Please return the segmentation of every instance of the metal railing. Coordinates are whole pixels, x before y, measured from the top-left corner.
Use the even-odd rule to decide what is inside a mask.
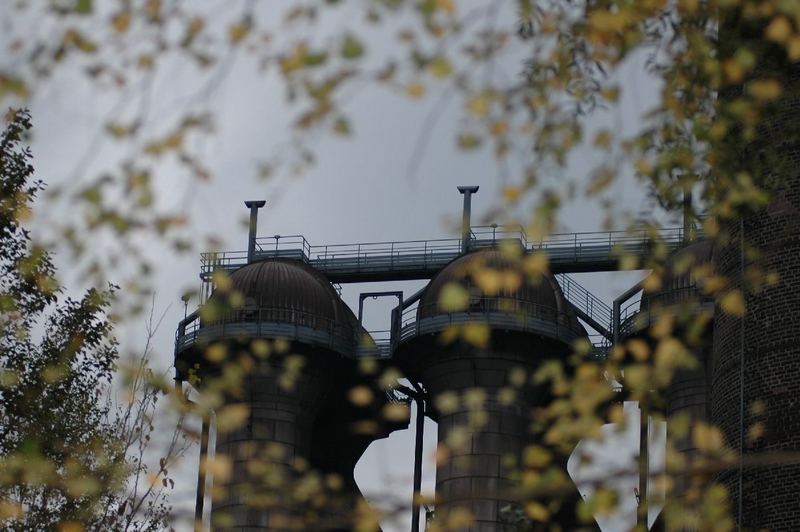
[[[436,333],[452,325],[462,326],[471,323],[487,323],[494,328],[515,330],[538,333],[567,341],[580,337],[585,333],[578,323],[573,320],[571,316],[552,307],[520,299],[503,297],[488,298],[484,296],[462,311],[443,312],[437,303],[409,307],[402,313],[399,333],[394,342],[404,342],[420,335]]]
[[[267,307],[265,308],[245,308],[235,311],[221,312],[219,316],[210,320],[201,320],[198,315],[195,319],[181,324],[176,332],[176,353],[183,351],[202,341],[208,342],[220,340],[242,338],[282,338],[302,341],[329,348],[346,356],[352,356],[355,351],[354,327],[339,323],[329,318],[315,314],[282,307]]]
[[[371,331],[364,332],[354,352],[355,357],[367,357],[390,358],[394,347],[391,336],[391,331],[387,330]]]
[[[267,258],[291,258],[305,262],[319,270],[335,282],[357,282],[381,277],[389,280],[411,272],[418,278],[429,277],[463,252],[459,238],[324,245],[311,245],[302,235],[276,236],[256,238],[255,260]],[[616,269],[619,256],[625,253],[643,255],[658,241],[672,250],[683,243],[683,227],[658,230],[592,232],[553,234],[539,240],[531,239],[521,226],[488,225],[471,227],[470,248],[475,249],[510,243],[518,244],[525,252],[546,252],[552,266],[568,270],[593,267]],[[213,273],[218,270],[230,271],[247,264],[247,251],[206,252],[201,255],[201,278],[206,282],[210,281]]]
[[[606,360],[612,347],[612,341],[602,334],[589,334],[588,337],[592,345],[590,353],[590,359],[597,361],[601,361]]]
[[[566,299],[579,311],[595,323],[589,323],[593,328],[598,326],[605,330],[599,331],[608,339],[612,330],[613,313],[612,308],[581,285],[574,279],[566,274],[558,274],[556,277],[559,284]]]
[[[681,305],[694,304],[701,306],[713,305],[712,298],[702,295],[701,288],[693,284],[688,286],[664,290],[636,299],[620,310],[620,337],[623,338],[639,331],[653,321],[653,316],[660,312],[673,310]]]

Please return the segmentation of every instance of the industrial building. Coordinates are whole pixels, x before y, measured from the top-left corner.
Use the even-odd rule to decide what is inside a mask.
[[[311,245],[302,237],[257,237],[257,211],[265,202],[247,202],[252,217],[247,252],[205,253],[201,273],[206,289],[203,305],[179,324],[176,341],[176,377],[179,382],[220,371],[204,354],[209,344],[223,344],[250,369],[231,402],[246,402],[251,410],[245,427],[216,437],[215,450],[233,459],[233,475],[216,485],[211,517],[226,516],[214,528],[232,530],[288,530],[296,517],[313,530],[349,530],[341,516],[359,504],[360,494],[353,478],[353,466],[370,443],[410,424],[408,419],[388,421],[379,414],[388,404],[418,401],[419,412],[437,421],[439,442],[450,440],[455,427],[469,427],[467,437],[437,469],[435,519],[444,519],[455,510],[468,510],[474,517],[473,531],[517,530],[502,517],[502,509],[514,503],[514,457],[537,438],[529,423],[531,409],[548,403],[548,390],[527,385],[512,402],[495,400],[515,367],[533,371],[542,361],[567,357],[576,339],[590,338],[594,346],[588,356],[602,360],[613,343],[637,336],[647,339],[648,327],[659,313],[683,311],[708,322],[692,346],[699,361],[697,368],[677,372],[666,393],[665,413],[687,412],[692,420],[719,422],[734,449],[738,432],[749,423],[736,409],[750,403],[742,393],[760,394],[766,381],[784,379],[780,372],[755,371],[756,360],[743,362],[739,340],[748,342],[753,356],[790,357],[797,336],[768,340],[786,351],[765,351],[756,344],[765,330],[778,325],[779,318],[751,325],[756,331],[739,330],[741,320],[718,313],[695,280],[696,269],[715,261],[715,249],[722,249],[723,264],[734,241],[721,248],[689,226],[638,234],[622,231],[556,235],[532,242],[521,228],[470,225],[470,202],[478,187],[458,187],[464,198],[462,236],[458,239],[342,245]],[[579,285],[569,273],[619,270],[621,253],[646,257],[656,239],[670,254],[659,291],[642,294],[638,284],[608,305]],[[780,483],[768,481],[794,471],[796,465],[740,471],[746,489],[757,484],[760,496],[742,496],[745,517],[762,524],[784,510],[783,523],[798,523],[796,501],[789,502]],[[471,276],[476,264],[502,271],[513,267],[500,248],[517,247],[522,254],[547,253],[551,270],[537,284],[527,280],[489,295],[480,292]],[[362,307],[357,316],[342,301],[334,285],[369,281],[386,283],[387,291],[362,294],[360,298],[390,296],[398,299],[388,337],[373,337],[361,325]],[[263,483],[267,469],[275,482],[290,482],[298,473],[298,457],[312,470],[344,479],[333,496],[295,508]],[[790,425],[768,421],[768,435],[760,445],[792,445],[800,431],[790,429],[798,413],[796,381],[771,390]],[[303,355],[305,361],[289,391],[279,383],[281,357],[259,357],[256,341],[288,340],[288,353]],[[460,393],[475,388],[486,390],[485,419],[475,425],[464,408],[439,412],[434,398],[446,392]],[[492,339],[485,347],[438,343],[438,336],[451,325],[477,322],[489,327]],[[401,367],[412,387],[399,384],[387,394],[358,365],[365,358]],[[466,308],[451,311],[440,306],[440,293],[451,282],[467,288],[471,296]],[[574,528],[577,489],[554,517],[566,530]],[[393,280],[430,279],[424,288],[409,298],[391,286]],[[356,386],[372,390],[370,404],[356,405],[347,395]],[[213,275],[221,270],[229,273],[227,290],[214,290]],[[690,461],[696,451],[689,436],[676,443]],[[691,486],[691,474],[676,477],[676,491],[682,493]],[[202,515],[206,484],[202,471],[198,491],[198,515]],[[202,452],[208,453],[211,422],[204,420]],[[735,472],[725,472],[720,477],[732,485],[732,498],[737,495]],[[413,466],[416,492],[420,489],[419,455]],[[416,421],[418,448],[421,444],[421,415]],[[796,246],[798,236],[776,230]],[[749,296],[755,309],[764,293]],[[420,505],[415,505],[415,530],[419,522]],[[231,303],[231,293],[244,300]],[[796,222],[796,213],[785,213]]]

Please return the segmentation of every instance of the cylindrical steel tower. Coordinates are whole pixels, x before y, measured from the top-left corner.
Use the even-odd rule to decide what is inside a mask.
[[[407,374],[424,384],[432,403],[432,416],[437,420],[440,445],[447,444],[449,456],[438,465],[436,475],[436,521],[446,526],[453,513],[462,510],[470,512],[475,522],[468,530],[483,531],[516,530],[502,509],[519,507],[514,495],[519,487],[522,450],[537,439],[531,432],[533,408],[547,404],[548,392],[544,387],[521,385],[514,401],[503,400],[501,389],[512,386],[514,372],[529,377],[544,360],[565,357],[570,351],[570,343],[586,335],[552,275],[541,276],[536,284],[525,277],[514,290],[503,288],[491,295],[482,293],[476,280],[479,268],[500,275],[507,273],[519,275],[519,266],[508,260],[497,250],[483,250],[464,255],[451,263],[434,277],[420,301],[412,331],[406,326],[397,358]],[[459,342],[442,345],[439,333],[453,325],[467,325],[471,322],[488,325],[491,331],[491,340],[484,348]],[[471,295],[468,308],[450,313],[440,306],[440,296],[450,282],[467,288]],[[463,400],[445,410],[439,400],[447,393],[458,394]],[[480,402],[479,414],[469,402]],[[565,515],[575,515],[573,507]]]
[[[324,276],[299,261],[274,259],[249,264],[233,272],[223,288],[219,286],[202,310],[199,326],[188,342],[186,334],[176,363],[180,376],[193,367],[199,368],[200,388],[227,363],[243,374],[241,383],[223,387],[226,405],[239,404],[247,408],[248,418],[244,425],[230,432],[219,432],[216,439],[216,456],[224,455],[232,462],[232,473],[226,478],[215,480],[211,527],[216,530],[349,530],[349,514],[359,494],[352,476],[352,467],[369,442],[387,433],[377,422],[372,433],[353,433],[351,424],[365,414],[346,402],[346,391],[358,381],[353,359],[361,331],[356,319]],[[339,474],[342,489],[308,490],[317,483],[326,486],[325,474]],[[311,437],[332,429],[329,425],[331,411],[338,412],[336,438]],[[227,354],[224,362],[208,355],[210,345],[224,346]],[[262,340],[289,340],[283,353]]]

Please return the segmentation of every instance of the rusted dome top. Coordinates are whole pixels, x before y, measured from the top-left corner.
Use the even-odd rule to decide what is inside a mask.
[[[454,260],[433,278],[420,302],[418,313],[420,319],[448,313],[440,307],[439,302],[442,291],[446,285],[453,282],[458,283],[467,288],[472,295],[467,312],[505,312],[523,314],[564,324],[577,331],[582,329],[554,276],[549,273],[543,274],[539,282],[535,282],[527,275],[519,271],[520,266],[496,249],[486,249],[464,255]],[[482,270],[501,277],[507,274],[522,273],[520,283],[512,289],[500,283],[500,288],[496,294],[486,295],[479,288],[482,283],[477,282],[474,275]]]
[[[243,309],[268,309],[294,311],[294,316],[274,321],[293,321],[303,316],[314,317],[352,327],[355,319],[349,308],[345,305],[325,276],[303,262],[287,259],[270,259],[245,265],[230,274],[230,287],[225,293],[239,293],[244,298]],[[210,300],[223,299],[222,290],[216,290]]]

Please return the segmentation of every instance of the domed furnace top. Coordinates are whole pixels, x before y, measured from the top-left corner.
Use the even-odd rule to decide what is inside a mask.
[[[245,299],[245,306],[255,306],[261,308],[281,308],[292,309],[337,321],[344,319],[347,315],[343,303],[333,287],[323,275],[311,267],[299,261],[284,259],[270,259],[249,264],[230,274],[231,289],[240,293]]]
[[[438,304],[443,289],[449,283],[455,282],[467,288],[471,294],[469,306],[464,312],[493,312],[523,315],[555,322],[577,331],[582,329],[554,276],[549,273],[542,274],[538,281],[520,271],[520,265],[508,257],[500,249],[486,249],[464,255],[454,260],[434,277],[420,301],[418,313],[419,320],[449,313]],[[486,270],[491,275],[521,274],[520,282],[514,289],[510,289],[508,283],[505,288],[501,287],[496,294],[483,294],[475,277],[482,270]]]
[[[229,279],[230,284],[225,290],[218,288],[212,295],[207,304],[221,303],[227,305],[239,298],[233,294],[239,294],[242,298],[234,308],[221,308],[218,318],[226,322],[280,322],[306,326],[334,333],[338,336],[353,336],[357,326],[357,321],[351,310],[341,299],[325,276],[311,267],[299,261],[288,259],[269,259],[248,264],[231,273]]]

